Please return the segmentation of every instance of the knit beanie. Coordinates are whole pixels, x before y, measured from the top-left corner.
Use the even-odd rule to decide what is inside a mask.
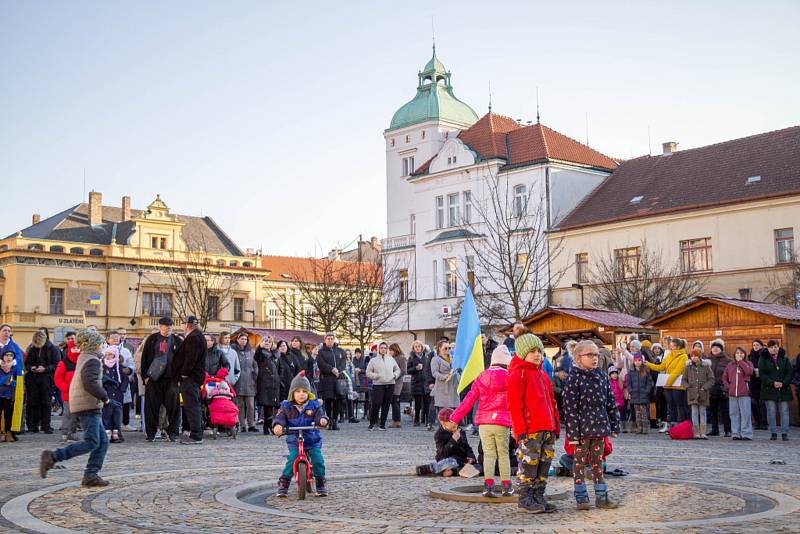
[[[721,351],[725,351],[725,341],[720,338],[716,338],[718,339],[715,339],[711,342],[710,347],[712,348],[715,346],[719,347]]]
[[[531,352],[535,349],[538,349],[544,356],[544,347],[540,338],[532,334],[524,334],[515,340],[515,350],[517,357],[523,359]]]
[[[640,341],[635,339],[630,342],[631,347],[634,351],[638,352],[642,348],[642,344]]]
[[[613,373],[619,373],[618,369],[614,366],[612,365],[608,367],[608,373],[609,375]]]
[[[446,407],[447,408],[442,408],[438,413],[438,420],[446,422],[449,421],[454,411],[452,408]]]
[[[641,347],[644,349],[651,349],[652,345],[652,342],[649,340],[645,340],[641,342]]]
[[[115,357],[119,358],[119,347],[114,345],[107,345],[103,350],[103,354],[112,353]]]
[[[501,365],[508,366],[511,360],[511,355],[507,347],[501,344],[496,347],[493,352],[491,358],[491,365]]]
[[[705,352],[705,347],[704,343],[700,340],[693,341],[692,348],[694,348],[699,345],[700,349],[701,352]]]
[[[76,343],[82,351],[98,352],[104,341],[103,336],[93,329],[84,329],[79,331],[76,337]]]
[[[291,382],[290,387],[288,398],[288,402],[293,402],[293,395],[295,391],[301,389],[305,390],[308,394],[308,400],[313,400],[315,396],[312,391],[310,383],[308,379],[305,375],[305,371],[301,371],[297,376],[295,376]]]

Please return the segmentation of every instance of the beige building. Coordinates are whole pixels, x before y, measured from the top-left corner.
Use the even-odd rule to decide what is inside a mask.
[[[304,328],[304,318],[283,317],[275,303],[275,294],[296,291],[291,282],[263,265],[261,256],[243,252],[212,218],[173,214],[159,196],[143,210],[132,209],[129,197],[122,197],[120,207],[103,205],[100,192],[90,192],[88,200],[45,219],[34,213],[31,225],[0,241],[0,322],[13,324],[16,341],[26,347],[37,328],[47,327],[58,342],[66,331],[93,324],[102,331],[123,326],[133,338],[149,334],[163,315],[173,316],[176,321],[189,314],[206,315],[207,330],[218,331],[244,326],[280,330],[281,338],[288,338],[293,330]],[[206,278],[205,306],[192,302],[192,290],[175,281],[188,271],[203,271]],[[302,258],[286,258],[287,263],[307,261]]]
[[[650,251],[658,251],[667,265],[679,264],[682,272],[708,278],[704,294],[794,304],[800,299],[796,284],[789,283],[790,271],[796,268],[795,235],[800,229],[800,126],[679,152],[676,143],[665,143],[663,155],[642,157],[625,162],[565,218],[550,237],[551,247],[560,246],[562,251],[553,262],[552,271],[564,273],[553,292],[553,303],[562,306],[581,306],[581,285],[586,305],[592,304],[599,258],[613,259],[623,277],[634,271],[641,254],[642,242]]]

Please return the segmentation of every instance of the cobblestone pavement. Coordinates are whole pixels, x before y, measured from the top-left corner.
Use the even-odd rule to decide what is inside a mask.
[[[341,432],[324,432],[331,496],[298,501],[294,485],[289,499],[279,499],[271,493],[285,457],[285,441],[256,434],[241,435],[237,440],[222,439],[191,447],[168,443],[147,444],[141,433],[128,433],[125,444],[111,445],[102,474],[113,482],[108,488],[88,490],[78,487],[86,457],[73,459],[42,481],[36,471],[40,451],[58,445],[58,436],[24,435],[16,444],[0,444],[4,467],[0,471],[0,502],[3,506],[0,532],[163,532],[182,533],[275,532],[289,529],[299,532],[371,533],[466,532],[579,532],[618,531],[643,532],[666,531],[743,533],[760,532],[800,532],[800,432],[793,428],[790,442],[769,442],[767,433],[758,431],[754,442],[738,442],[716,437],[707,442],[674,442],[656,433],[645,436],[623,435],[615,441],[615,452],[609,459],[609,468],[622,467],[632,474],[627,477],[609,477],[610,493],[623,505],[617,510],[576,511],[573,498],[555,501],[559,511],[544,516],[519,512],[515,504],[486,504],[444,501],[430,497],[430,490],[468,484],[464,479],[420,478],[413,476],[413,467],[428,460],[432,453],[432,433],[419,428],[369,432],[363,424],[345,424]],[[552,478],[549,487],[552,492],[572,491],[570,479]],[[477,437],[469,438],[477,449]]]

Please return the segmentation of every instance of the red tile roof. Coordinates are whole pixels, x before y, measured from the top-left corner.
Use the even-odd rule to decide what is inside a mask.
[[[498,158],[506,160],[506,166],[519,166],[550,161],[571,163],[611,171],[618,167],[619,161],[605,155],[542,124],[524,126],[508,117],[489,112],[473,125],[459,133],[458,138],[478,154],[483,160]],[[427,173],[434,156],[416,169],[413,175],[419,175]]]
[[[704,208],[800,193],[800,126],[788,128],[661,156],[646,156],[624,162],[562,221],[559,229],[576,228],[635,218],[653,216],[676,211]],[[760,176],[760,180],[748,184],[748,177]],[[641,196],[641,201],[631,204],[632,199]]]
[[[334,276],[339,277],[335,274],[341,269],[357,270],[357,262],[311,258],[279,256],[261,256],[261,268],[271,271],[269,275],[264,277],[267,280],[285,281],[302,280],[308,282],[321,282],[325,279]],[[363,262],[364,268],[381,269],[380,265],[375,263]]]

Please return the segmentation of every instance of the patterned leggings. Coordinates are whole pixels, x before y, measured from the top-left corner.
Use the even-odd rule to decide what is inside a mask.
[[[541,431],[533,434],[528,434],[526,438],[519,443],[516,452],[518,460],[518,487],[523,488],[530,487],[534,488],[545,487],[550,467],[554,456],[555,434],[549,431]]]
[[[575,447],[574,456],[573,478],[575,484],[585,484],[585,468],[587,464],[590,466],[592,478],[594,484],[600,484],[604,483],[604,476],[602,455],[604,450],[604,440],[601,438],[589,438],[585,439],[581,439]]]

